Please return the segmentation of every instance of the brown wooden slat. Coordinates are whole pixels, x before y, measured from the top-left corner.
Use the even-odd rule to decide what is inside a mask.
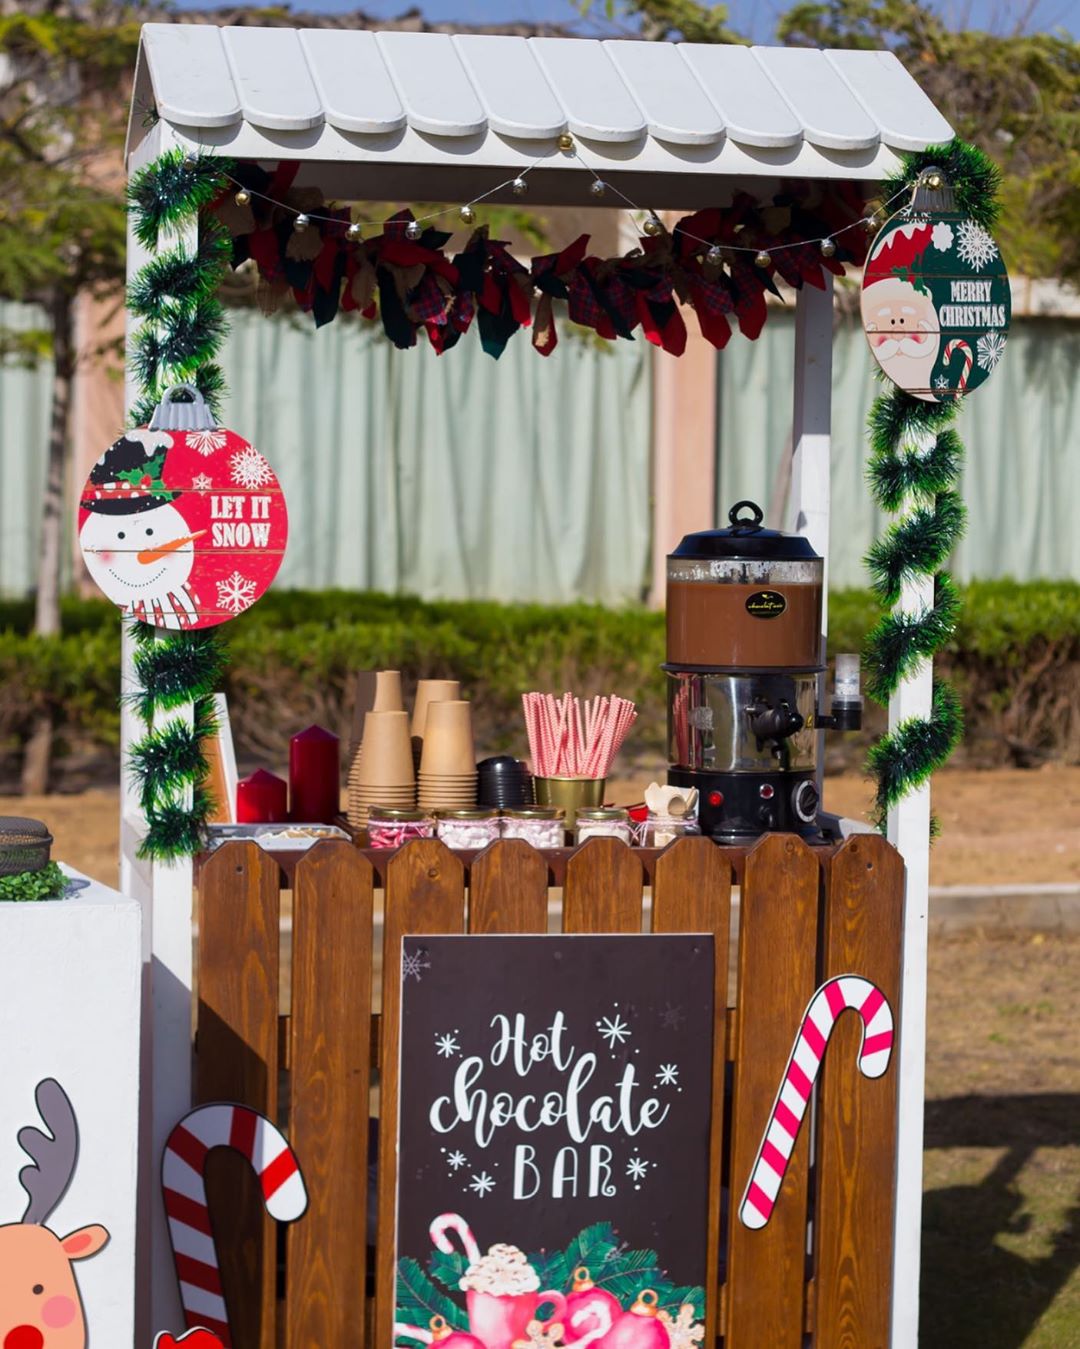
[[[705,1344],[715,1344],[719,1316],[718,1273],[720,1266],[721,1186],[726,1043],[728,953],[731,889],[731,870],[729,862],[710,839],[685,837],[666,850],[657,861],[653,885],[652,931],[656,933],[677,932],[701,932],[713,934],[715,967],[714,982],[715,1014],[713,1035],[712,1118],[710,1137],[710,1177],[707,1248],[707,1269],[713,1273],[706,1286],[707,1295]]]
[[[469,902],[469,931],[474,934],[493,933],[543,933],[547,932],[548,866],[542,854],[520,839],[498,841],[477,857],[470,871]]]
[[[636,933],[641,931],[643,874],[642,863],[632,850],[618,839],[594,836],[570,857],[567,863],[563,902],[563,930],[568,933]]]
[[[464,931],[464,874],[461,860],[437,840],[414,840],[400,849],[387,866],[384,927],[380,1109],[380,1149],[376,1273],[375,1346],[393,1344],[396,1237],[397,1132],[399,1101],[399,1045],[401,990],[400,967],[402,937],[409,934],[450,934]]]
[[[224,1101],[249,1105],[276,1122],[278,1098],[278,1055],[279,869],[254,842],[224,844],[202,867],[199,890],[198,1053],[196,1063],[196,1095],[199,1102]],[[205,1179],[235,1349],[276,1349],[276,1238],[274,1221],[267,1215],[259,1184],[249,1163],[228,1149],[215,1149],[207,1158]]]
[[[363,1315],[365,1285],[373,896],[373,871],[369,862],[348,843],[327,841],[317,844],[296,867],[293,898],[290,1139],[302,1167],[310,1204],[302,1220],[287,1228],[286,1347],[292,1349],[349,1344]]]
[[[814,990],[819,884],[819,863],[807,845],[793,836],[773,835],[762,839],[747,857],[740,901],[738,988],[739,1010],[733,1088],[729,1246],[727,1272],[727,1349],[801,1349],[803,1334],[807,1206],[808,1130],[805,1121],[768,1226],[753,1232],[738,1221],[738,1210],[801,1019]]]
[[[838,1018],[822,1067],[819,1100],[817,1213],[815,1245],[816,1307],[814,1344],[822,1349],[881,1349],[889,1340],[892,1231],[895,1196],[897,1053],[883,1077],[872,1081],[861,1076],[856,1065],[863,1032],[861,1020],[853,1011]],[[855,973],[874,982],[887,997],[898,1025],[899,1017],[904,870],[900,854],[878,835],[851,836],[827,866],[823,978]]]

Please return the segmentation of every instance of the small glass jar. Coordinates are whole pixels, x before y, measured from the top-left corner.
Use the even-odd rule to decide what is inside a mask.
[[[673,816],[651,815],[642,823],[642,846],[662,848],[679,838],[700,833],[700,827],[696,818],[692,816]]]
[[[628,844],[631,842],[631,825],[629,813],[626,809],[610,807],[579,809],[576,813],[576,841],[579,845],[591,837],[616,837]]]
[[[438,838],[450,848],[458,850],[477,850],[485,848],[499,837],[499,818],[494,810],[481,809],[437,810],[436,815]]]
[[[505,810],[502,820],[502,837],[508,839],[522,839],[538,849],[562,848],[565,840],[564,812],[555,808],[531,807]]]
[[[372,806],[369,813],[368,826],[369,846],[373,848],[396,848],[415,838],[432,838],[435,833],[435,820],[429,813],[413,809],[399,809],[387,807]]]

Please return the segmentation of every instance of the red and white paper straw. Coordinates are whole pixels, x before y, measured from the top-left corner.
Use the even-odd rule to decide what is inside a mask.
[[[584,703],[568,691],[560,699],[551,694],[532,692],[522,696],[524,716],[534,774],[540,777],[575,777],[597,779],[606,778],[614,758],[637,717],[634,703],[614,695],[589,700]]]

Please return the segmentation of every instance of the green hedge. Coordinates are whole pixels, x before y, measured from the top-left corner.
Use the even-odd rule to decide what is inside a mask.
[[[642,714],[631,743],[639,757],[663,754],[663,615],[637,608],[610,609],[584,604],[557,607],[486,602],[432,602],[374,594],[274,591],[225,629],[232,659],[227,689],[238,748],[243,759],[281,763],[289,733],[315,720],[349,736],[349,676],[359,668],[400,667],[409,681],[426,676],[459,676],[476,705],[481,743],[485,749],[522,748],[519,696],[527,688],[619,693],[638,701]],[[956,637],[940,663],[960,686],[968,712],[967,758],[982,763],[1035,762],[1048,757],[1080,763],[1080,584],[989,582],[966,586],[964,614]],[[114,750],[118,735],[118,616],[105,602],[66,600],[62,637],[40,640],[29,633],[33,612],[29,602],[0,602],[0,764],[10,781],[31,721],[41,710],[51,711],[58,729],[61,761]],[[858,650],[877,610],[869,592],[844,591],[830,595],[830,651]],[[852,764],[884,717],[875,711],[862,737],[830,738],[833,762],[841,749]]]

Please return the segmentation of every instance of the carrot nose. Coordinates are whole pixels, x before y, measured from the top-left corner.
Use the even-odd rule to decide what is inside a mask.
[[[189,535],[169,541],[154,548],[138,552],[137,559],[140,564],[148,565],[164,557],[196,539],[206,532],[205,529]]]

